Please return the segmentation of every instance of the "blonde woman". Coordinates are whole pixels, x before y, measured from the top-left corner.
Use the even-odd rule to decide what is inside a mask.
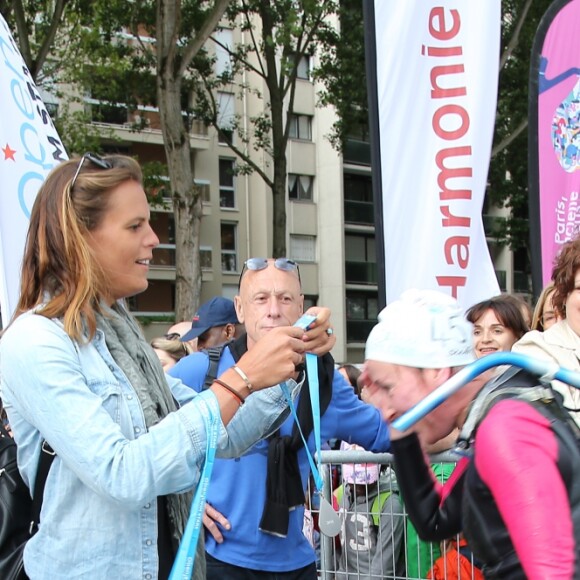
[[[195,351],[193,349],[189,344],[178,339],[173,340],[162,337],[157,337],[152,340],[150,344],[161,362],[163,369],[166,372],[176,364],[179,360]]]
[[[541,293],[534,309],[531,326],[530,330],[544,331],[552,326],[562,318],[555,308],[553,302],[553,298],[555,290],[554,283],[552,282],[545,286]]]

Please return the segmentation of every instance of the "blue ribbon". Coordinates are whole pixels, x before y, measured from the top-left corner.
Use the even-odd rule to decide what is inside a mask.
[[[467,384],[480,374],[495,366],[510,365],[522,368],[530,373],[540,377],[543,382],[549,382],[553,380],[558,380],[580,389],[580,373],[559,367],[556,363],[536,359],[519,353],[507,352],[499,352],[480,358],[462,369],[447,381],[392,423],[392,427],[401,431],[407,430],[441,404],[454,393]]]
[[[207,436],[206,453],[202,474],[193,499],[190,513],[178,551],[169,576],[169,580],[191,580],[194,568],[194,564],[197,545],[203,521],[203,516],[205,509],[205,500],[216,453],[219,425],[220,408],[217,400],[212,392],[211,396],[201,398],[202,403],[200,407],[203,418]]]
[[[317,459],[317,468],[312,471],[317,491],[322,492],[323,486],[323,481],[320,474],[321,470],[321,436],[320,413],[320,396],[318,374],[318,357],[311,353],[306,353],[306,369],[308,378],[313,420],[313,429]],[[311,459],[310,463],[313,463],[311,454],[306,443],[305,448],[307,454]]]
[[[323,480],[320,474],[321,458],[320,423],[320,405],[317,356],[311,353],[307,353],[305,357],[306,361],[306,371],[308,378],[309,388],[313,418],[315,444],[318,462],[318,468],[315,463],[300,425],[295,406],[292,400],[290,392],[286,383],[280,385],[283,393],[287,401],[301,437],[317,490],[321,492],[323,488]]]

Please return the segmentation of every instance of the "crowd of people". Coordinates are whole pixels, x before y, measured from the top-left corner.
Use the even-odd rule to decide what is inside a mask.
[[[0,382],[3,418],[18,446],[18,467],[25,483],[32,489],[45,443],[55,454],[47,477],[38,531],[25,544],[24,565],[28,578],[168,578],[187,521],[192,495],[200,484],[210,442],[216,440],[217,453],[203,511],[204,533],[198,546],[193,574],[196,579],[314,580],[318,576],[315,550],[304,533],[305,506],[312,507],[313,497],[307,496],[317,436],[347,451],[393,452],[395,468],[379,469],[378,465],[345,464],[333,497],[342,522],[336,578],[410,575],[404,544],[417,533],[417,549],[431,553],[430,565],[413,570],[414,577],[436,577],[440,543],[456,537],[455,550],[469,549],[486,578],[571,578],[580,575],[580,457],[579,452],[580,390],[556,381],[547,384],[515,367],[493,369],[471,380],[404,433],[395,429],[392,422],[476,359],[501,351],[520,352],[580,372],[580,237],[565,244],[555,260],[552,281],[542,292],[533,312],[524,300],[507,295],[492,297],[463,312],[455,300],[436,291],[409,290],[385,308],[367,340],[364,366],[337,365],[330,354],[335,341],[328,308],[309,308],[315,320],[305,331],[294,326],[305,310],[298,263],[286,258],[251,258],[244,263],[235,300],[215,297],[201,305],[192,321],[178,322],[148,344],[124,300],[146,289],[149,260],[159,241],[152,228],[139,165],[129,157],[85,155],[56,166],[42,185],[32,210],[22,270],[21,291],[14,318],[0,340]],[[454,468],[435,474],[425,454],[455,446],[465,455]],[[305,372],[305,353],[316,354],[316,377]]]

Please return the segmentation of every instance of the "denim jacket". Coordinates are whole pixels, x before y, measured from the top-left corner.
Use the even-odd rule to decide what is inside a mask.
[[[57,452],[46,483],[38,533],[28,541],[24,554],[25,569],[31,579],[95,578],[156,579],[158,570],[156,497],[191,489],[199,480],[206,450],[206,433],[201,407],[203,398],[215,398],[211,391],[197,394],[176,379],[167,377],[175,398],[182,406],[147,431],[138,397],[122,371],[110,355],[101,331],[87,344],[79,344],[66,335],[61,322],[26,312],[7,329],[0,342],[0,389],[18,447],[18,467],[30,488],[34,481],[42,438]],[[256,441],[276,428],[286,416],[287,405],[279,386],[251,395],[225,429],[221,421],[217,457],[239,456]],[[300,385],[288,381],[294,396]]]

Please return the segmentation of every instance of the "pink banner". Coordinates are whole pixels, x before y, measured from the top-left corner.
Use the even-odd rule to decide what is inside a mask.
[[[578,233],[580,222],[580,54],[578,48],[578,32],[580,28],[580,0],[573,0],[562,6],[562,2],[556,3],[560,8],[548,24],[540,51],[538,70],[537,145],[538,149],[539,221],[540,233],[532,227],[532,236],[541,235],[541,266],[542,286],[550,280],[553,260],[562,244]],[[550,18],[554,13],[549,11],[544,18]],[[540,26],[547,24],[543,21]]]

